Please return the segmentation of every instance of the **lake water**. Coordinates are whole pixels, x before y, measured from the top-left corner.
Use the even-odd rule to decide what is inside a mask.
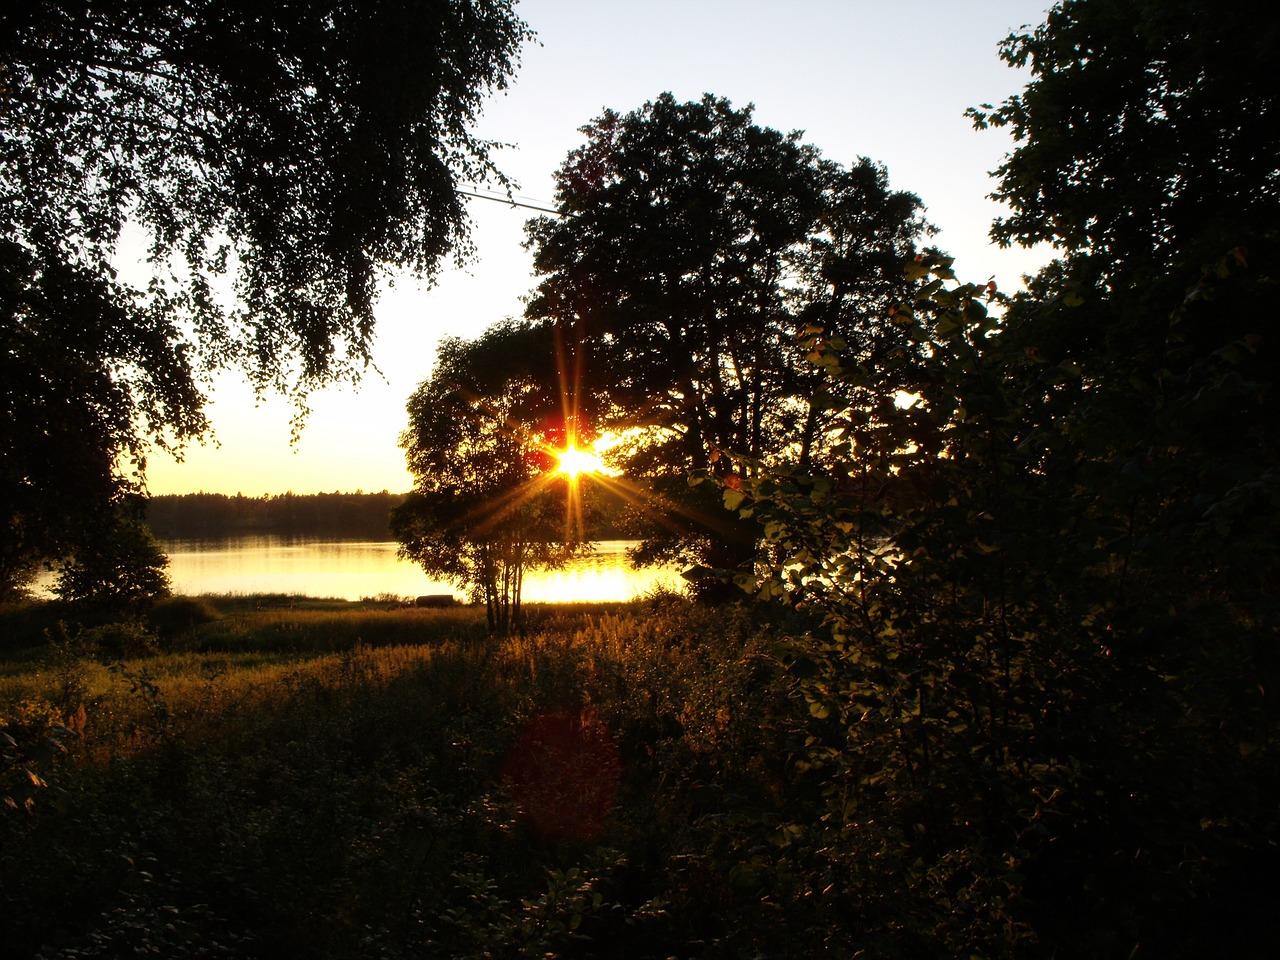
[[[169,574],[175,594],[235,594],[278,593],[318,597],[336,597],[354,600],[386,593],[404,597],[447,592],[466,600],[464,593],[446,582],[429,579],[416,564],[396,558],[396,542],[300,541],[267,536],[242,538],[226,541],[169,541],[160,543],[170,560]],[[526,602],[559,602],[629,600],[656,587],[681,588],[680,571],[670,568],[631,569],[625,555],[630,541],[598,542],[596,552],[555,571],[527,570],[522,596]]]

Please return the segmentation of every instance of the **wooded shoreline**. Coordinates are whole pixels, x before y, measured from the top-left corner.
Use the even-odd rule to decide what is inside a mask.
[[[152,496],[147,500],[146,517],[153,534],[160,540],[212,540],[254,535],[273,535],[290,538],[323,538],[379,541],[391,539],[388,523],[389,512],[405,500],[405,495],[384,491],[376,493],[352,493],[284,494],[253,496],[206,493]]]
[[[341,492],[306,494],[285,493],[254,496],[207,493],[153,495],[146,500],[146,522],[158,540],[225,540],[248,536],[272,535],[290,539],[321,539],[367,541],[389,541],[394,539],[389,527],[389,513],[405,501],[407,493],[377,492]],[[621,504],[602,503],[594,512],[591,539],[625,539],[627,532],[622,524]]]

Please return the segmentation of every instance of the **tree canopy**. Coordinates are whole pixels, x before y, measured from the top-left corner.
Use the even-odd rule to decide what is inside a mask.
[[[1087,258],[1099,277],[1116,278],[1119,291],[1126,277],[1193,270],[1236,245],[1250,245],[1273,233],[1280,201],[1280,93],[1274,77],[1280,27],[1244,6],[1150,0],[1068,0],[1052,7],[1044,23],[1031,32],[1011,35],[1001,45],[1000,56],[1012,66],[1029,66],[1033,78],[1024,90],[993,109],[990,104],[969,112],[977,124],[1009,128],[1016,146],[997,171],[996,198],[1009,204],[1014,212],[994,223],[993,237],[1003,244],[1051,241],[1074,259]]]
[[[848,169],[825,159],[797,133],[786,134],[755,124],[751,111],[711,95],[685,104],[666,94],[625,115],[609,111],[582,129],[587,141],[570,155],[556,176],[560,217],[531,220],[528,232],[541,282],[527,310],[528,317],[555,326],[581,366],[584,391],[602,398],[603,425],[627,436],[626,475],[652,492],[654,510],[665,514],[662,532],[650,527],[650,554],[704,559],[736,538],[740,542],[718,561],[731,564],[751,555],[752,530],[707,532],[717,508],[684,482],[690,467],[726,475],[765,458],[808,456],[820,436],[820,411],[805,395],[806,369],[798,336],[807,323],[831,333],[865,334],[850,328],[854,311],[902,290],[901,263],[927,231],[916,196],[889,190],[885,169],[864,158]]]
[[[1081,372],[1075,388],[1047,390],[1037,398],[1038,416],[1053,416],[1056,441],[1040,440],[1054,458],[1053,477],[1085,472],[1114,498],[1122,489],[1144,501],[1144,518],[1162,533],[1138,542],[1171,591],[1188,571],[1166,555],[1175,543],[1229,594],[1246,589],[1257,603],[1276,564],[1269,550],[1228,549],[1229,542],[1255,545],[1274,524],[1278,431],[1268,411],[1276,396],[1263,317],[1274,309],[1273,278],[1280,262],[1276,223],[1280,217],[1280,135],[1274,121],[1280,103],[1271,65],[1280,55],[1280,29],[1239,7],[1220,8],[1189,0],[1171,3],[1064,0],[1036,30],[1007,38],[1000,55],[1012,65],[1030,65],[1033,78],[1021,95],[971,113],[979,125],[1009,126],[1017,145],[997,171],[997,192],[1015,211],[994,225],[992,236],[1003,243],[1052,240],[1064,256],[1046,268],[1009,312],[1009,337],[1047,363],[1066,362]],[[1114,534],[1135,520],[1111,517]],[[1077,505],[1088,493],[1077,488],[1068,495]]]
[[[491,146],[469,133],[485,92],[504,86],[527,30],[508,0],[460,0],[372,6],[342,2],[116,4],[88,1],[72,4],[6,4],[0,11],[0,330],[5,404],[0,416],[6,571],[33,552],[57,555],[61,536],[44,535],[47,517],[78,514],[77,488],[83,500],[141,483],[148,444],[176,445],[205,432],[201,372],[231,363],[245,368],[256,387],[292,390],[302,404],[309,389],[334,377],[357,377],[370,360],[377,282],[392,266],[431,275],[443,255],[467,253],[467,219],[454,185],[460,180],[503,180],[491,164]],[[140,284],[115,268],[126,228],[144,237],[151,277]]]
[[[547,331],[510,323],[493,327],[474,342],[452,337],[442,341],[431,378],[420,385],[408,401],[409,424],[400,439],[416,485],[403,504],[392,511],[391,530],[401,544],[400,555],[419,563],[427,573],[472,589],[473,596],[486,604],[490,630],[503,631],[520,626],[522,579],[527,568],[558,566],[581,545],[566,517],[567,482],[554,479],[552,453],[565,439],[564,419],[555,398],[555,353]]]
[[[123,503],[108,521],[95,525],[89,535],[78,544],[75,553],[61,569],[53,591],[62,599],[94,609],[99,616],[124,617],[135,616],[156,601],[169,595],[168,557],[164,555],[148,527],[141,521],[141,503]]]
[[[763,598],[787,600],[823,622],[779,650],[811,717],[799,770],[821,782],[824,826],[794,844],[795,862],[816,863],[814,887],[830,882],[857,902],[894,902],[891,918],[866,917],[853,943],[895,947],[914,929],[921,955],[1264,955],[1274,934],[1254,891],[1276,885],[1275,752],[1280,736],[1274,704],[1280,498],[1270,317],[1276,306],[1275,185],[1280,156],[1272,120],[1277,30],[1241,9],[1182,3],[1063,0],[1035,32],[1008,40],[1003,56],[1033,68],[1028,89],[978,121],[1012,125],[1017,145],[1000,170],[998,193],[1015,211],[993,230],[1004,242],[1054,241],[1064,253],[1009,302],[991,285],[958,283],[947,262],[927,257],[909,267],[921,284],[883,318],[919,346],[899,369],[868,369],[851,345],[810,333],[811,359],[826,375],[823,391],[849,442],[823,464],[767,464],[738,484],[716,484],[724,504],[761,524],[768,551],[742,583]],[[916,383],[909,405],[886,402],[906,377]]]

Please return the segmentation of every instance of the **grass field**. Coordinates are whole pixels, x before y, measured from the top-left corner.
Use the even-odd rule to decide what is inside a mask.
[[[767,846],[788,800],[788,698],[768,655],[769,631],[755,614],[736,608],[706,610],[668,597],[630,605],[531,608],[527,635],[489,639],[479,610],[384,609],[385,605],[264,598],[177,600],[148,627],[65,628],[50,609],[5,610],[7,644],[0,662],[0,709],[10,741],[3,786],[17,805],[0,822],[5,956],[259,956],[264,957],[735,956],[795,937],[763,903],[758,847]],[[33,788],[27,770],[47,785]]]
[[[626,960],[847,957],[972,958],[1272,956],[1277,930],[1271,895],[1280,860],[1265,838],[1274,806],[1274,766],[1260,740],[1241,741],[1153,690],[1144,710],[1128,673],[1104,658],[1037,691],[1023,684],[1006,724],[995,729],[966,706],[987,690],[956,665],[946,677],[914,670],[910,637],[869,666],[797,614],[764,605],[703,606],[669,594],[627,604],[531,607],[524,635],[488,637],[482,611],[274,597],[175,598],[158,605],[144,622],[77,625],[73,610],[45,604],[0,608],[0,958],[620,958]],[[895,705],[883,693],[895,669],[922,692]]]

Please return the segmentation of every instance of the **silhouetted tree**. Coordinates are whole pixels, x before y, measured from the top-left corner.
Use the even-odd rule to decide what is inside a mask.
[[[1071,289],[1108,303],[1104,310],[1073,318],[1071,335],[1075,343],[1108,341],[1149,363],[1159,363],[1169,311],[1202,268],[1236,246],[1260,253],[1274,246],[1280,207],[1280,91],[1272,68],[1280,49],[1280,34],[1273,21],[1242,5],[1214,5],[1191,0],[1069,0],[1055,5],[1037,29],[1007,37],[999,55],[1012,66],[1028,66],[1033,77],[1023,92],[999,104],[969,111],[977,126],[1007,127],[1016,146],[997,170],[995,196],[1014,211],[996,221],[991,234],[1001,244],[1047,241],[1062,249],[1064,257],[1041,277],[1040,292],[1052,295]]]
[[[370,360],[376,281],[390,265],[430,274],[448,252],[467,253],[467,220],[457,181],[498,178],[486,144],[467,132],[486,90],[504,85],[528,28],[513,14],[511,0],[465,0],[374,6],[345,2],[183,2],[175,4],[117,4],[85,0],[70,4],[5,4],[0,10],[0,475],[0,574],[9,579],[35,556],[62,554],[105,501],[141,486],[147,448],[180,444],[207,430],[200,372],[227,365],[241,365],[257,388],[292,390],[303,412],[308,390],[334,377],[358,377]],[[115,256],[128,226],[146,249],[151,279],[138,286],[115,271]]]
[[[825,465],[768,467],[735,488],[720,482],[724,503],[764,523],[774,562],[750,587],[766,597],[789,597],[825,619],[824,626],[779,649],[812,716],[797,772],[818,777],[827,808],[795,861],[815,864],[809,888],[840,889],[853,903],[894,903],[891,913],[859,912],[846,953],[909,946],[919,956],[1268,955],[1277,926],[1258,891],[1275,888],[1280,872],[1273,798],[1280,786],[1276,708],[1280,494],[1275,420],[1276,380],[1265,319],[1275,312],[1274,184],[1278,167],[1271,72],[1280,33],[1239,7],[1065,0],[1034,33],[1008,41],[1005,56],[1034,70],[1027,90],[987,119],[1013,124],[1018,144],[998,175],[1015,214],[995,226],[997,239],[1057,242],[1065,251],[1005,310],[992,286],[957,284],[946,262],[912,263],[923,284],[884,319],[927,347],[908,356],[917,400],[907,409],[884,405],[868,417],[864,392],[892,393],[902,369],[866,369],[847,344],[808,338],[851,442]]]
[[[1075,482],[1062,496],[1077,505],[1099,495],[1110,502],[1093,504],[1101,534],[1128,545],[1127,602],[1142,604],[1150,625],[1163,619],[1170,595],[1187,600],[1187,582],[1213,582],[1221,597],[1250,595],[1249,607],[1274,592],[1277,555],[1268,545],[1280,531],[1275,505],[1280,502],[1280,433],[1269,410],[1276,397],[1265,316],[1274,310],[1274,277],[1280,265],[1280,131],[1273,122],[1280,100],[1271,65],[1280,55],[1280,31],[1242,7],[1106,0],[1067,0],[1054,6],[1043,25],[1005,40],[1000,55],[1012,65],[1029,65],[1033,76],[1024,93],[971,113],[978,125],[1008,126],[1017,145],[998,170],[995,196],[1010,204],[1014,213],[996,222],[992,237],[1003,243],[1049,240],[1064,250],[1011,309],[1006,327],[1045,364],[1068,362],[1081,371],[1079,380],[1040,391],[1045,427],[1039,438],[1048,474]]]
[[[578,352],[586,390],[604,398],[605,426],[623,433],[626,474],[654,492],[652,508],[665,514],[662,527],[650,527],[644,557],[672,556],[730,567],[750,561],[756,532],[750,523],[712,531],[720,507],[684,481],[691,468],[726,476],[764,460],[811,455],[823,437],[820,412],[807,402],[809,377],[798,335],[812,323],[832,335],[857,335],[847,324],[854,308],[880,302],[904,288],[901,263],[926,229],[917,197],[889,190],[884,169],[863,158],[850,170],[825,160],[796,133],[786,134],[755,124],[750,107],[739,110],[714,96],[683,104],[666,94],[626,115],[609,111],[583,129],[587,139],[556,174],[560,218],[540,217],[528,225],[537,271],[543,277],[526,315],[556,326],[567,345]]]
[[[74,554],[62,563],[54,589],[56,594],[63,599],[90,607],[98,613],[116,616],[138,615],[157,600],[169,595],[168,560],[140,516],[140,504],[128,502],[113,511],[109,517],[92,526],[90,533],[79,541]]]
[[[556,405],[554,352],[545,331],[508,324],[494,327],[474,342],[451,337],[442,342],[432,377],[419,386],[408,402],[409,425],[400,438],[416,485],[404,503],[392,512],[391,530],[401,543],[400,555],[418,562],[426,572],[472,589],[474,597],[487,605],[489,629],[501,632],[520,627],[522,581],[527,568],[559,566],[578,546],[564,522],[566,484],[549,473],[554,464],[548,441],[563,440],[561,412]]]
[[[1052,7],[1044,23],[1031,32],[1011,35],[1001,46],[1001,57],[1013,66],[1029,66],[1033,78],[1024,91],[995,108],[970,111],[977,122],[1008,127],[1017,146],[998,169],[996,197],[1012,205],[1014,213],[997,221],[993,234],[1001,243],[1046,241],[1097,257],[1109,274],[1192,267],[1274,225],[1280,184],[1280,132],[1273,121],[1280,95],[1271,69],[1280,40],[1274,23],[1262,21],[1247,7],[1150,0],[1068,0]]]

